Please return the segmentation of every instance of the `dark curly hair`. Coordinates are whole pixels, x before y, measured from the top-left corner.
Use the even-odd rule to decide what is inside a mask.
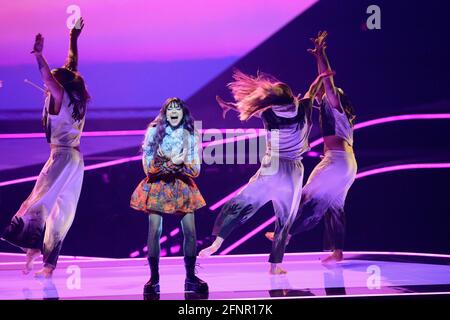
[[[356,118],[355,110],[351,102],[348,97],[341,88],[337,88],[338,94],[339,92],[341,104],[351,126],[353,126]]]
[[[173,103],[175,103],[181,106],[183,113],[183,118],[178,127],[182,126],[186,130],[191,134],[196,134],[194,127],[194,120],[186,104],[182,99],[175,97],[169,98],[165,101],[163,106],[160,111],[158,116],[150,123],[148,127],[155,127],[156,131],[155,135],[151,142],[149,143],[149,147],[154,156],[155,156],[159,146],[162,142],[166,133],[166,129],[169,124],[166,117],[166,112],[168,107]]]
[[[88,102],[90,101],[90,96],[86,88],[84,80],[78,72],[71,71],[65,68],[58,68],[51,71],[55,78],[63,87],[69,96],[70,104],[73,105],[73,110],[72,115],[73,119],[77,121],[81,120],[85,116]]]

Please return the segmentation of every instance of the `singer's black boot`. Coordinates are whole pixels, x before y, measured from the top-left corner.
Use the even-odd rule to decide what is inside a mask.
[[[155,257],[148,257],[149,264],[151,272],[151,277],[149,281],[145,284],[144,289],[144,295],[158,295],[160,291],[159,278],[159,258]]]
[[[184,257],[185,266],[186,270],[185,291],[189,291],[197,293],[205,293],[209,291],[207,283],[199,278],[195,275],[195,269],[196,257]]]

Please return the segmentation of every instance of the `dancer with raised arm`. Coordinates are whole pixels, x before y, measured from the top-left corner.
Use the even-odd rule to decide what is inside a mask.
[[[295,221],[290,230],[286,229],[282,231],[289,233],[288,238],[313,228],[324,218],[325,229],[324,240],[324,249],[332,251],[331,255],[321,261],[326,264],[343,260],[343,252],[345,232],[345,218],[344,207],[347,194],[356,177],[357,165],[353,149],[353,124],[355,117],[353,108],[343,90],[335,86],[333,76],[323,80],[325,95],[322,100],[319,96],[320,108],[320,126],[324,141],[324,156],[322,160],[314,169],[304,187],[302,201]],[[328,32],[319,32],[317,39],[312,39],[315,47],[308,50],[316,57],[319,73],[330,71],[331,69],[325,50],[326,46],[325,40]],[[272,232],[265,235],[272,241],[276,235]]]
[[[186,273],[185,290],[200,293],[208,292],[208,284],[195,275],[196,258],[197,254],[195,222],[195,211],[206,205],[204,200],[193,179],[199,176],[200,170],[200,146],[198,134],[194,129],[194,121],[184,101],[178,98],[168,98],[164,104],[158,116],[148,127],[142,147],[143,151],[143,167],[146,177],[137,187],[132,195],[130,204],[132,208],[147,213],[149,220],[148,247],[148,259],[152,278],[144,285],[144,295],[152,296],[160,293],[159,277],[160,239],[162,231],[162,221],[164,215],[173,215],[180,219],[184,237],[183,248]]]
[[[90,98],[83,79],[77,70],[78,62],[77,40],[84,26],[83,20],[79,19],[76,25],[70,32],[70,44],[68,57],[66,63],[62,68],[50,69],[43,55],[44,39],[40,33],[36,37],[32,53],[35,57],[47,91],[43,112],[43,122],[47,140],[50,145],[50,156],[43,168],[30,195],[23,203],[1,237],[12,244],[20,247],[26,251],[26,264],[23,273],[28,273],[32,270],[33,262],[42,252],[44,267],[35,275],[47,278],[51,277],[55,268],[64,239],[73,222],[81,190],[84,172],[84,166],[83,157],[79,149],[81,135],[84,126],[87,104]]]
[[[265,155],[262,160],[261,167],[244,188],[238,194],[225,204],[216,219],[213,232],[216,238],[212,245],[200,252],[200,256],[206,257],[217,251],[230,233],[250,218],[267,202],[272,201],[277,219],[276,224],[276,232],[292,222],[300,202],[303,176],[302,154],[309,149],[308,138],[311,128],[311,118],[312,100],[321,84],[322,80],[331,75],[327,73],[319,75],[302,98],[293,95],[291,88],[286,84],[267,74],[259,73],[255,78],[239,71],[235,71],[233,76],[234,80],[229,86],[237,103],[228,103],[217,97],[218,104],[223,108],[225,113],[230,109],[236,110],[239,114],[239,118],[244,121],[254,116],[260,117],[267,132],[266,141],[267,146]],[[269,260],[271,274],[282,274],[286,272],[279,265],[282,261],[284,246],[286,239],[279,237],[274,243]]]

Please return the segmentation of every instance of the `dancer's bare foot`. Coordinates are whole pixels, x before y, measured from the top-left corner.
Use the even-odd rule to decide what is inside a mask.
[[[208,257],[217,252],[219,248],[220,248],[223,241],[223,239],[219,237],[217,237],[215,241],[208,247],[204,249],[199,252],[199,257]]]
[[[54,269],[55,268],[49,267],[43,267],[41,270],[35,273],[35,277],[37,278],[41,278],[50,279],[52,276]]]
[[[273,242],[274,241],[275,233],[273,232],[266,232],[265,235],[265,237],[269,240]],[[287,237],[287,243],[285,244],[288,244],[291,238],[291,237],[290,233]]]
[[[287,271],[279,266],[278,264],[271,264],[269,271],[270,274],[275,275],[280,275],[287,274]]]
[[[266,231],[265,236],[268,240],[273,241],[274,239],[274,232],[267,232]]]
[[[343,260],[343,254],[342,250],[334,250],[332,254],[321,260],[322,264],[333,264],[339,262]]]
[[[36,258],[39,257],[40,253],[40,250],[38,249],[27,249],[26,252],[26,260],[25,265],[23,271],[22,269],[23,274],[28,274],[32,271],[33,267],[33,263]]]

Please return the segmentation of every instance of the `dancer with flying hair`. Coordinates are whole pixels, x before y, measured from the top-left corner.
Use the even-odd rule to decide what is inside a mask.
[[[323,80],[324,97],[318,97],[320,108],[320,126],[324,142],[324,156],[321,162],[314,168],[303,190],[303,195],[296,219],[290,229],[288,225],[282,232],[287,234],[287,242],[293,236],[312,229],[324,218],[325,231],[324,236],[324,249],[333,252],[321,261],[325,264],[335,263],[343,260],[343,252],[345,232],[345,216],[344,207],[347,194],[356,177],[357,164],[353,150],[353,124],[355,117],[354,109],[342,89],[335,86],[333,76]],[[313,39],[314,49],[309,49],[316,59],[319,73],[330,71],[331,68],[325,51],[327,32],[319,32],[317,38]],[[271,232],[266,233],[266,237],[273,241],[279,231],[275,229],[275,233]]]
[[[70,45],[67,60],[63,67],[51,70],[48,65],[43,55],[44,39],[40,33],[36,37],[32,53],[35,57],[43,80],[47,89],[45,102],[43,110],[43,123],[47,141],[50,145],[50,156],[40,173],[31,194],[23,203],[2,236],[3,240],[20,247],[26,252],[26,263],[23,271],[26,275],[32,270],[33,262],[42,252],[44,266],[35,276],[50,278],[56,266],[63,241],[73,222],[82,186],[84,171],[83,157],[79,149],[81,134],[84,127],[87,104],[90,99],[83,78],[77,70],[78,64],[78,53],[77,40],[84,26],[83,19],[79,19],[74,27],[70,32]]]
[[[224,205],[215,221],[213,232],[216,238],[212,245],[202,250],[199,256],[206,257],[216,252],[230,233],[254,215],[267,202],[272,201],[277,219],[275,226],[276,233],[284,227],[292,222],[300,202],[303,178],[302,154],[309,150],[308,138],[311,128],[312,101],[323,79],[330,76],[331,72],[323,73],[317,77],[303,97],[294,95],[290,87],[269,74],[259,73],[254,77],[236,70],[233,75],[234,81],[228,85],[235,99],[236,103],[227,103],[217,96],[217,101],[224,111],[224,115],[228,110],[232,109],[238,112],[240,120],[245,121],[254,116],[262,118],[266,134],[266,153],[261,162],[261,167],[240,192]],[[269,260],[271,274],[283,274],[287,272],[279,266],[282,260],[286,238],[276,237]]]

